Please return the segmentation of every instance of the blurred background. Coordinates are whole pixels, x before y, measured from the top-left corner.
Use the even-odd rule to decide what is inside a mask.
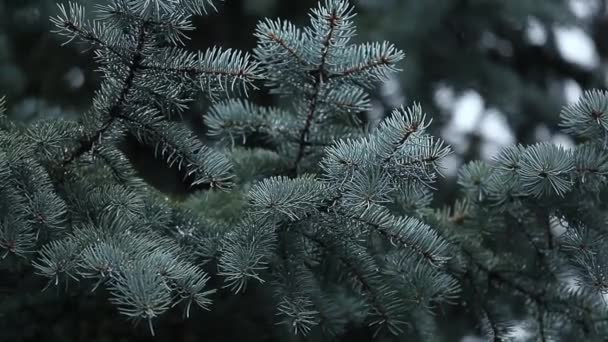
[[[577,100],[585,89],[604,88],[608,79],[608,0],[352,0],[358,14],[355,20],[358,27],[356,41],[389,40],[405,51],[407,59],[401,64],[402,72],[373,92],[373,113],[379,115],[389,113],[394,107],[419,102],[434,121],[433,130],[453,146],[455,153],[445,163],[446,179],[438,186],[437,203],[450,203],[457,194],[454,178],[460,165],[472,159],[490,159],[501,147],[518,142],[550,141],[568,147],[574,143],[558,129],[560,106]],[[92,60],[92,52],[76,44],[62,46],[63,40],[53,34],[49,17],[57,13],[56,0],[0,0],[0,94],[6,95],[9,116],[23,122],[57,116],[74,118],[87,109],[100,80]],[[203,49],[215,45],[251,50],[256,44],[253,34],[257,21],[265,17],[281,17],[305,26],[309,8],[317,5],[317,0],[227,0],[218,6],[219,12],[195,20],[197,30],[191,33],[190,49]],[[178,177],[155,162],[145,148],[129,144],[130,155],[148,180],[164,191],[180,197],[187,194]],[[203,133],[202,116],[208,104],[197,103],[187,117],[196,131]],[[92,310],[113,310],[93,298],[91,303],[67,302],[68,310],[81,310],[88,304]],[[255,102],[268,106],[277,102],[263,90],[253,95]],[[5,316],[0,309],[0,331],[4,324],[18,324],[19,320]],[[79,0],[89,8],[101,1]],[[36,340],[32,337],[15,337],[11,341]],[[130,330],[128,323],[113,328]],[[6,308],[7,298],[0,303]]]

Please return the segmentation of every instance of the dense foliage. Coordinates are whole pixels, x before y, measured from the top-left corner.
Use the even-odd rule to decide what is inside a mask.
[[[225,321],[214,336],[219,340],[234,340],[230,326],[255,321],[249,340],[430,340],[454,340],[454,336],[477,335],[487,340],[602,341],[608,336],[608,257],[606,247],[604,193],[608,180],[608,92],[594,89],[561,111],[560,126],[579,143],[570,150],[548,143],[508,146],[490,162],[472,161],[461,168],[458,178],[462,198],[437,210],[431,204],[444,161],[453,151],[430,131],[431,118],[419,104],[398,107],[381,120],[370,115],[372,90],[399,72],[405,54],[389,42],[355,43],[355,9],[345,0],[324,0],[310,11],[310,22],[304,27],[279,19],[260,20],[254,33],[257,43],[252,55],[232,49],[213,48],[194,52],[183,47],[194,18],[216,8],[211,0],[116,0],[97,6],[93,21],[79,4],[60,5],[52,20],[56,33],[93,49],[101,80],[90,109],[75,120],[49,118],[25,124],[10,119],[0,104],[0,242],[12,295],[24,295],[39,306],[51,288],[58,288],[60,302],[91,301],[84,293],[92,290],[98,309],[110,302],[124,318],[145,323],[148,333],[169,336],[157,327],[179,310],[184,319],[197,320],[190,336],[204,338],[220,316]],[[198,190],[185,202],[174,201],[146,183],[122,149],[133,142],[151,146],[157,157],[181,174],[184,183]],[[208,132],[205,141],[196,136],[180,118],[198,99],[212,104],[202,119]],[[19,313],[27,304],[12,304],[0,309],[7,321],[26,326],[32,318]],[[258,87],[266,88],[281,106],[265,107],[244,98]],[[48,281],[43,294],[32,297],[26,292],[41,279]],[[6,335],[18,339],[8,323]]]

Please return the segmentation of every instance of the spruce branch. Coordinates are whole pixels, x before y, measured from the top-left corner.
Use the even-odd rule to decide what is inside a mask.
[[[309,132],[316,113],[322,86],[324,81],[325,74],[327,73],[326,68],[327,58],[335,36],[337,25],[344,20],[348,20],[347,17],[340,18],[343,15],[347,15],[346,10],[341,5],[345,6],[345,3],[338,3],[336,8],[327,9],[323,7],[316,13],[320,16],[324,16],[328,26],[325,33],[325,37],[320,48],[321,54],[320,60],[315,69],[309,73],[314,79],[312,86],[313,90],[308,100],[309,104],[306,114],[304,126],[300,131],[297,154],[294,164],[294,169],[297,170],[299,164],[304,156],[306,146],[304,144],[309,140]],[[342,8],[342,12],[337,10]],[[331,5],[337,5],[333,3]],[[330,12],[328,17],[328,12]]]
[[[381,235],[387,238],[392,244],[411,249],[420,257],[434,267],[440,267],[448,261],[447,250],[447,243],[427,225],[414,218],[398,218],[391,215],[385,210],[381,208],[375,208],[360,215],[348,214],[351,219],[365,224],[371,227]]]
[[[145,23],[139,26],[137,36],[137,40],[135,48],[128,66],[129,70],[127,75],[122,83],[122,87],[118,96],[114,103],[108,110],[107,116],[108,118],[104,123],[101,128],[81,141],[80,147],[73,151],[64,158],[62,165],[65,168],[74,161],[83,155],[91,151],[94,147],[112,127],[116,119],[120,116],[133,85],[133,83],[143,58],[142,50],[145,43],[147,24]]]
[[[260,46],[256,50],[258,57],[263,56],[270,59],[266,59],[265,63],[271,64],[278,62],[284,63],[285,58],[294,59],[296,63],[306,68],[309,68],[309,63],[302,52],[305,42],[303,32],[290,22],[277,20],[266,19],[257,26],[254,36],[260,40]]]
[[[142,69],[163,74],[167,73],[174,74],[178,77],[184,77],[188,80],[213,97],[220,91],[228,93],[229,92],[242,91],[247,95],[248,88],[255,88],[253,82],[261,78],[258,64],[250,60],[250,55],[237,50],[229,49],[223,50],[217,47],[213,47],[204,52],[193,53],[172,48],[161,50],[161,52],[152,59],[141,66]]]
[[[163,156],[169,166],[177,165],[178,170],[185,170],[185,177],[193,177],[191,184],[196,185],[206,184],[213,188],[222,189],[229,186],[231,177],[230,171],[231,165],[223,155],[205,146],[198,140],[181,124],[167,122],[151,108],[141,108],[137,112],[131,113],[129,117],[121,116],[127,127],[131,129],[137,139],[143,143],[155,145],[155,154]]]
[[[83,6],[69,1],[67,10],[64,4],[57,4],[60,14],[50,19],[52,24],[56,27],[54,33],[68,37],[68,41],[63,44],[66,45],[76,39],[80,39],[81,41],[106,50],[110,52],[122,61],[128,61],[128,57],[122,52],[120,47],[112,44],[111,41],[116,41],[117,38],[112,31],[103,30],[101,26],[96,23],[92,24],[86,21]]]
[[[240,137],[240,144],[245,144],[251,136],[262,136],[264,140],[277,145],[281,144],[284,139],[291,139],[290,131],[292,131],[294,125],[291,122],[287,112],[277,108],[271,108],[261,107],[245,101],[233,99],[234,100],[223,101],[214,105],[205,117],[205,123],[209,130],[208,135],[223,142],[229,142],[232,148]]]
[[[226,188],[231,177],[230,162],[221,154],[204,145],[185,127],[167,120],[169,114],[183,111],[195,93],[208,91],[212,97],[230,87],[245,89],[259,76],[256,64],[250,61],[248,55],[235,50],[214,48],[195,54],[176,49],[166,48],[167,44],[179,45],[190,27],[191,14],[202,14],[212,3],[208,1],[164,1],[116,0],[105,6],[100,6],[98,19],[90,23],[85,17],[83,7],[72,3],[59,6],[59,15],[51,19],[60,35],[68,36],[68,42],[77,39],[92,46],[104,80],[93,98],[93,106],[79,122],[41,121],[29,126],[6,125],[0,140],[0,154],[7,165],[0,163],[0,194],[10,202],[0,204],[0,250],[26,258],[38,249],[38,255],[33,264],[37,274],[49,279],[49,286],[70,280],[90,279],[96,282],[92,290],[103,286],[110,290],[112,302],[119,306],[119,312],[135,320],[146,320],[153,335],[152,321],[175,305],[182,305],[187,318],[193,305],[208,309],[213,291],[206,289],[209,277],[198,265],[201,256],[209,246],[199,246],[207,236],[191,222],[199,219],[175,213],[166,200],[154,197],[153,191],[139,180],[131,165],[115,144],[130,132],[142,141],[154,145],[169,165],[175,165],[193,179],[192,183]],[[172,68],[170,55],[192,61],[191,70]],[[74,177],[55,176],[69,173]],[[85,163],[75,163],[86,157]]]
[[[135,21],[135,28],[129,25],[129,30],[135,29],[137,33],[132,41],[127,64],[115,66],[110,64],[103,69],[107,80],[98,95],[88,120],[93,121],[90,132],[83,134],[78,147],[65,155],[61,165],[64,169],[81,156],[90,152],[108,136],[121,137],[123,128],[131,129],[140,140],[160,146],[161,153],[169,163],[188,168],[187,176],[194,175],[194,184],[207,183],[214,187],[221,187],[230,178],[227,174],[229,167],[224,157],[200,145],[192,135],[173,125],[153,119],[158,114],[146,102],[151,100],[165,114],[182,110],[194,89],[199,89],[214,97],[218,90],[227,91],[239,83],[239,89],[245,90],[259,76],[256,63],[250,63],[248,55],[236,50],[213,48],[204,53],[192,53],[176,48],[160,49],[160,53],[153,52],[151,48],[157,45],[158,31],[166,30],[162,23],[173,20],[161,13],[181,13],[174,2],[150,6],[138,3],[117,2],[112,6],[102,8],[102,22],[115,20],[114,15],[119,12],[140,18]],[[86,31],[72,30],[85,20],[82,8],[74,5],[68,14],[62,6],[64,20],[54,20],[59,27],[76,35],[90,36]],[[165,86],[158,82],[161,78],[172,81]],[[111,23],[109,31],[117,31]],[[105,101],[112,101],[109,107]],[[196,6],[205,6],[202,2]],[[138,103],[140,108],[133,108]],[[187,137],[189,142],[182,141]]]
[[[484,333],[495,340],[502,340],[519,314],[516,303],[525,302],[524,312],[534,323],[538,340],[547,341],[565,334],[589,339],[606,333],[604,296],[608,290],[604,195],[608,182],[605,113],[608,103],[606,91],[586,92],[578,103],[565,107],[561,114],[564,131],[585,142],[569,150],[546,143],[505,148],[492,162],[470,162],[457,175],[464,196],[453,207],[433,214],[431,188],[441,173],[441,162],[451,150],[428,132],[430,122],[419,104],[396,109],[376,127],[365,129],[360,115],[370,108],[369,88],[390,78],[405,55],[389,42],[349,45],[355,33],[353,9],[346,0],[325,0],[311,14],[311,24],[303,30],[286,21],[261,21],[256,30],[258,45],[252,57],[237,50],[215,48],[193,53],[181,48],[192,26],[190,16],[203,14],[214,3],[208,0],[115,0],[99,8],[99,21],[88,22],[80,5],[59,6],[60,14],[52,20],[61,35],[93,45],[104,79],[91,110],[77,123],[41,121],[26,127],[8,124],[0,98],[0,244],[3,258],[12,254],[27,259],[38,250],[33,269],[53,285],[86,279],[92,281],[92,290],[106,288],[120,313],[136,321],[145,320],[154,335],[153,321],[177,305],[188,318],[193,307],[209,310],[211,301],[210,277],[201,266],[216,266],[226,288],[236,293],[263,288],[272,293],[278,322],[300,336],[314,336],[316,329],[326,329],[337,335],[353,323],[368,322],[377,337],[382,330],[399,337],[436,338],[443,307],[459,298],[474,305]],[[157,155],[182,171],[194,183],[235,191],[201,199],[205,220],[145,187],[116,143],[128,134],[155,148]],[[214,104],[205,121],[212,136],[230,143],[229,158],[203,144],[186,126],[169,120],[184,111],[200,92],[213,100],[252,89],[260,79],[292,105],[289,109],[265,108],[237,99]],[[557,237],[553,219],[558,219],[565,233]],[[575,290],[564,283],[565,276],[575,278]],[[72,177],[54,177],[54,171],[69,173]],[[234,147],[237,138],[246,147]]]
[[[98,160],[102,161],[103,166],[107,167],[110,171],[114,179],[121,184],[128,186],[141,187],[143,182],[141,180],[123,152],[111,146],[105,145],[100,145],[97,149],[93,150],[92,157],[93,161]]]
[[[380,124],[377,131],[382,131],[383,134],[378,134],[377,136],[380,142],[385,146],[386,152],[386,156],[383,162],[388,163],[409,140],[425,130],[430,126],[431,122],[426,120],[426,115],[419,104],[414,104],[414,106],[406,108],[402,107],[393,111],[391,115]]]
[[[5,259],[10,253],[21,257],[26,257],[35,251],[37,237],[37,233],[28,225],[21,221],[13,220],[6,218],[0,223],[0,248],[5,251],[0,258]]]
[[[252,209],[252,213],[273,219],[282,220],[298,221],[315,212],[325,201],[327,190],[323,183],[319,182],[312,176],[303,176],[293,180],[285,177],[279,177],[266,179],[254,186],[249,194],[250,201]]]
[[[299,231],[300,234],[319,246],[325,251],[332,252],[337,254],[341,263],[345,265],[349,275],[353,277],[353,282],[354,288],[362,292],[366,297],[370,303],[373,310],[372,315],[372,321],[369,325],[376,326],[375,334],[378,334],[383,328],[387,328],[392,334],[398,335],[403,332],[408,325],[403,316],[400,310],[404,305],[399,299],[395,290],[381,284],[382,280],[379,273],[379,268],[371,256],[360,246],[332,238],[328,239],[328,236],[318,236],[305,232]]]
[[[528,194],[537,198],[548,195],[554,194],[562,196],[571,189],[572,183],[570,174],[574,168],[572,156],[562,148],[548,144],[537,144],[526,149],[526,152],[522,155],[520,174],[523,190]]]
[[[370,80],[388,80],[391,74],[400,71],[395,65],[406,56],[392,44],[388,42],[381,43],[375,42],[350,47],[343,52],[345,56],[343,65],[337,67],[329,76],[330,79],[339,79],[342,81],[353,81],[368,86],[374,85]]]
[[[154,270],[149,268],[144,265],[137,265],[123,273],[119,273],[112,285],[111,289],[113,296],[110,300],[117,305],[120,313],[136,320],[144,319],[148,321],[148,325],[152,335],[154,335],[152,320],[162,314],[170,308],[171,300],[170,292],[161,277]]]
[[[568,134],[585,139],[599,140],[601,142],[605,142],[606,136],[606,132],[608,129],[608,93],[604,90],[591,90],[584,93],[579,101],[563,108],[560,114],[560,125],[564,130]]]
[[[219,259],[219,275],[225,277],[226,287],[229,287],[233,292],[238,293],[246,290],[249,280],[254,279],[261,283],[266,281],[258,274],[267,268],[277,239],[276,228],[271,222],[261,222],[251,217],[247,217],[237,226],[235,230],[230,232],[225,235],[222,241],[222,252]]]
[[[293,136],[284,138],[290,141],[289,149],[293,156],[293,170],[296,174],[309,151],[314,151],[314,146],[323,146],[314,141],[330,140],[337,136],[346,137],[349,133],[338,131],[330,132],[334,122],[360,123],[354,114],[365,111],[370,107],[365,89],[386,80],[390,74],[398,70],[394,65],[403,58],[403,53],[388,43],[376,44],[348,45],[355,33],[352,7],[344,0],[328,0],[319,4],[318,8],[312,10],[310,26],[302,30],[287,21],[275,21],[267,20],[259,24],[256,30],[258,45],[254,53],[266,75],[267,85],[271,87],[273,92],[285,96],[294,96],[299,100],[293,105],[299,122],[296,127],[289,127]],[[325,138],[324,132],[333,133]]]

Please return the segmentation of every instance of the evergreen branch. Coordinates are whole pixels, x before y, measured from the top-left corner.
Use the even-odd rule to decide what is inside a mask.
[[[296,260],[304,257],[305,253],[301,246],[296,243],[297,239],[292,239],[286,234],[281,234],[277,253],[281,258],[272,270],[273,276],[274,297],[278,299],[279,303],[277,308],[278,314],[284,317],[279,323],[287,325],[297,335],[301,334],[305,335],[309,333],[312,327],[318,324],[317,316],[319,312],[316,308],[316,304],[313,299],[317,295],[319,288],[313,274],[309,269]]]
[[[264,139],[269,139],[271,143],[278,145],[282,143],[281,139],[295,140],[289,133],[291,132],[291,126],[288,113],[279,109],[260,107],[248,102],[237,100],[231,100],[214,105],[211,109],[209,113],[204,119],[209,130],[208,135],[214,137],[219,137],[220,140],[228,140],[233,147],[235,144],[235,138],[241,137],[243,145],[250,135],[262,135]]]
[[[192,185],[207,185],[213,188],[222,189],[229,187],[232,176],[230,172],[231,165],[226,157],[204,145],[197,139],[181,124],[173,123],[163,120],[154,109],[149,109],[144,107],[129,116],[119,116],[131,130],[139,141],[146,144],[155,145],[155,153],[165,157],[169,166],[177,165],[178,170],[185,168],[185,178],[193,175]]]
[[[77,37],[90,44],[105,49],[109,51],[121,60],[125,61],[129,60],[113,46],[101,37],[101,32],[108,32],[95,25],[91,28],[86,27],[86,24],[84,18],[84,8],[77,4],[70,2],[68,11],[63,4],[57,4],[60,11],[60,15],[51,18],[51,22],[58,28],[53,32],[70,37],[68,41],[63,44],[66,45]]]
[[[81,129],[82,126],[73,121],[63,120],[59,119],[51,120],[38,120],[24,130],[24,143],[30,146],[33,157],[42,164],[46,165],[53,162],[62,156],[65,149],[71,145],[76,135],[75,132]]]
[[[155,270],[140,262],[126,272],[117,274],[116,280],[112,282],[111,291],[113,295],[111,301],[117,305],[120,313],[136,320],[142,319],[146,319],[152,335],[154,335],[152,320],[165,312],[170,308],[171,302],[171,295],[161,276]]]
[[[260,47],[256,48],[255,53],[259,60],[266,60],[265,63],[270,63],[266,58],[272,58],[272,60],[278,60],[286,57],[294,59],[296,63],[305,68],[309,67],[308,61],[301,55],[299,50],[303,48],[303,39],[301,31],[288,21],[273,21],[268,19],[258,25],[254,36],[260,40]],[[281,48],[284,51],[278,51],[277,46]],[[290,43],[297,45],[292,47]]]
[[[93,157],[102,160],[104,165],[108,167],[114,179],[120,183],[127,186],[140,186],[142,182],[138,177],[135,171],[129,163],[127,158],[120,150],[110,147],[107,145],[103,145],[94,152]]]
[[[291,179],[284,177],[274,177],[264,180],[253,187],[248,195],[253,213],[276,220],[299,221],[313,213],[323,204],[325,199],[327,190],[324,184],[315,179],[313,176],[304,176],[296,179]]]
[[[235,85],[239,82],[242,89],[246,92],[248,87],[252,85],[254,81],[261,78],[257,63],[250,61],[249,54],[244,54],[238,50],[229,49],[223,50],[214,46],[204,52],[192,53],[175,49],[166,49],[160,54],[150,61],[145,63],[140,67],[144,70],[149,70],[162,73],[173,73],[178,76],[182,75],[187,77],[199,85],[202,90],[207,90],[212,96],[217,88],[226,91],[230,90],[235,91]]]
[[[34,252],[39,233],[34,230],[32,226],[16,218],[4,218],[2,222],[0,222],[0,248],[4,250],[4,252],[1,257],[2,259],[6,258],[9,254],[13,254],[25,258],[30,254]]]
[[[177,0],[176,4],[177,4],[176,8],[182,8],[187,10],[185,11],[198,15],[208,14],[207,6],[210,6],[213,10],[217,11],[217,7],[215,5],[215,0]],[[224,1],[220,0],[218,1]]]
[[[367,293],[367,297],[371,302],[372,306],[379,317],[374,324],[381,325],[387,324],[393,333],[396,334],[403,332],[401,325],[408,325],[398,314],[395,318],[389,311],[396,308],[394,304],[387,307],[383,301],[382,297],[390,297],[395,293],[383,286],[379,286],[388,292],[381,295],[377,288],[378,284],[372,285],[373,279],[369,279],[366,275],[362,273],[358,266],[351,260],[345,254],[347,250],[353,249],[357,250],[356,254],[362,259],[369,255],[359,246],[351,244],[347,247],[347,242],[343,241],[338,243],[332,241],[328,242],[323,239],[306,232],[299,230],[297,232],[326,251],[334,252],[338,253],[338,257],[341,263],[345,265],[348,270],[347,272],[353,276],[359,287],[362,292]],[[372,274],[377,277],[377,273],[372,270]],[[362,265],[366,265],[366,263],[358,263]],[[373,262],[370,257],[368,261]],[[342,244],[345,246],[340,246]]]
[[[60,282],[64,276],[66,281],[65,285],[67,289],[69,279],[77,280],[76,275],[76,268],[78,264],[78,257],[82,250],[78,243],[72,239],[66,239],[53,241],[43,247],[39,252],[40,257],[38,261],[34,261],[33,265],[36,270],[36,273],[44,277],[49,278],[48,288],[53,283],[56,287]]]
[[[601,187],[608,174],[608,156],[607,151],[603,149],[596,144],[590,143],[587,143],[577,146],[575,153],[575,163],[576,182],[586,189],[593,191],[599,187]]]
[[[123,3],[123,10],[127,10],[135,13],[140,16],[151,17],[162,19],[173,15],[180,14],[184,15],[186,14],[190,15],[194,14],[199,15],[207,14],[207,6],[211,7],[213,10],[217,10],[213,0],[154,0],[138,1],[128,0]]]
[[[556,195],[562,197],[573,188],[571,173],[574,169],[574,161],[571,153],[556,145],[545,143],[539,143],[527,148],[521,159],[521,167],[519,170],[520,180],[525,193],[534,197],[539,198],[545,196]]]
[[[608,92],[586,92],[579,103],[565,107],[561,115],[566,132],[587,141],[568,151],[549,144],[511,147],[499,155],[494,165],[473,161],[460,170],[457,183],[465,190],[465,199],[443,213],[431,214],[430,186],[442,172],[439,162],[451,152],[441,139],[434,138],[420,106],[397,109],[370,132],[362,128],[361,114],[370,107],[368,87],[391,76],[404,54],[389,43],[347,45],[355,33],[352,10],[347,0],[325,0],[311,15],[311,25],[302,31],[287,21],[266,21],[257,26],[256,62],[236,50],[214,48],[194,54],[178,47],[192,28],[191,15],[203,13],[212,0],[114,0],[94,22],[86,22],[83,8],[71,3],[52,20],[60,34],[91,45],[105,81],[93,100],[93,109],[73,126],[38,123],[24,128],[9,124],[0,98],[0,103],[0,185],[0,250],[22,258],[42,246],[33,268],[53,284],[88,278],[107,288],[120,313],[136,320],[147,320],[153,335],[152,321],[179,303],[188,317],[193,303],[206,310],[211,302],[205,289],[209,277],[198,265],[201,259],[216,262],[225,287],[241,293],[251,281],[265,283],[270,275],[279,321],[298,334],[307,334],[322,322],[350,328],[350,321],[386,328],[394,335],[402,335],[413,320],[416,337],[436,339],[441,321],[432,319],[438,304],[451,304],[465,284],[466,303],[473,303],[488,337],[498,341],[506,337],[510,325],[500,320],[519,317],[514,299],[527,303],[526,312],[537,326],[537,339],[548,342],[555,329],[570,329],[565,336],[602,337],[608,326],[603,323],[606,307],[600,298],[608,292],[606,238],[603,225],[605,191],[608,184]],[[214,107],[206,120],[211,135],[229,139],[252,137],[253,151],[242,148],[231,150],[242,185],[231,194],[207,196],[202,207],[215,217],[239,223],[228,231],[228,223],[200,224],[199,219],[141,192],[136,174],[115,145],[129,131],[144,144],[153,145],[157,154],[192,178],[194,183],[219,187],[230,184],[234,172],[228,159],[205,146],[186,126],[168,120],[173,113],[181,113],[200,91],[214,99],[232,90],[247,90],[263,77],[275,93],[294,103],[291,111],[262,108],[238,101]],[[105,165],[98,171],[95,164],[70,179],[51,179],[49,172],[67,173],[69,167],[84,156]],[[565,220],[567,232],[554,241],[549,213]],[[569,288],[555,270],[572,271],[578,288]],[[518,236],[505,227],[531,224],[541,238],[538,242],[526,226]],[[503,298],[510,301],[504,311],[491,307]],[[518,248],[530,260],[516,261]],[[305,167],[318,175],[297,175]],[[289,172],[289,177],[259,178]],[[312,157],[324,158],[316,166]]]
[[[385,164],[395,157],[400,148],[406,144],[411,138],[419,134],[430,126],[430,122],[426,122],[426,116],[423,112],[420,104],[414,104],[415,106],[406,108],[402,107],[393,111],[390,117],[384,120],[377,129],[383,135],[377,134],[378,138],[382,143],[386,145],[386,156],[383,161]]]
[[[346,118],[358,123],[358,118],[352,116],[352,113],[361,112],[369,108],[369,101],[366,94],[359,88],[352,87],[352,88],[345,90],[339,88],[338,96],[333,96],[335,97],[320,100],[319,103],[325,106],[338,109],[338,111],[343,111],[350,115]]]
[[[269,36],[270,39],[278,44],[282,47],[301,64],[304,66],[308,66],[306,62],[302,57],[298,55],[294,48],[288,46],[287,42],[272,32]]]
[[[134,12],[134,9],[125,2],[121,1],[119,2],[111,2],[107,4],[96,4],[96,8],[99,15],[100,20],[110,28],[119,31],[125,27],[132,26],[133,24],[140,25],[147,22],[150,26],[160,36],[166,39],[175,45],[184,44],[184,40],[189,38],[183,31],[190,31],[194,29],[190,21],[190,14],[183,12],[178,9],[172,13],[168,13],[160,16],[152,16]]]
[[[309,99],[310,103],[307,111],[305,123],[299,134],[299,139],[296,159],[293,168],[297,171],[298,167],[304,156],[305,148],[304,143],[307,141],[310,130],[317,108],[322,86],[325,81],[326,68],[327,58],[332,41],[333,40],[338,20],[337,14],[333,8],[333,11],[328,19],[329,23],[329,28],[324,41],[322,43],[320,63],[318,65],[310,74],[314,77],[313,92]]]
[[[312,98],[306,118],[304,126],[300,132],[298,142],[297,155],[294,164],[293,169],[297,170],[299,165],[302,160],[304,156],[305,149],[305,145],[304,145],[308,138],[309,133],[314,117],[315,112],[317,107],[318,98],[320,93],[321,82],[317,79],[315,82],[314,87]]]
[[[559,125],[563,128],[566,133],[585,139],[591,139],[601,141],[605,141],[608,128],[608,92],[604,90],[591,90],[584,93],[579,101],[563,108],[560,114],[560,121]]]
[[[273,249],[276,243],[277,237],[275,226],[265,221],[256,220],[250,217],[246,217],[243,221],[238,224],[234,231],[228,232],[224,237],[222,241],[222,253],[218,261],[219,275],[225,277],[226,287],[229,287],[233,292],[238,293],[246,290],[249,279],[255,279],[261,283],[265,282],[259,274],[262,270],[266,269]]]
[[[335,72],[328,76],[330,79],[334,79],[338,78],[347,77],[358,74],[367,72],[376,68],[383,66],[389,66],[390,64],[388,58],[383,56],[378,58],[367,61],[359,65]]]
[[[479,262],[475,260],[473,253],[461,246],[460,250],[464,253],[475,266],[477,268],[487,274],[488,278],[515,290],[516,291],[531,299],[532,299],[536,302],[541,300],[542,292],[534,292],[533,290],[529,290],[498,272],[490,269],[486,266]]]
[[[127,98],[133,86],[134,80],[144,58],[142,52],[145,42],[147,24],[145,23],[139,26],[136,46],[131,60],[129,64],[129,70],[127,75],[123,82],[122,88],[115,103],[109,109],[107,114],[108,118],[102,126],[93,135],[80,141],[80,146],[64,158],[61,164],[64,169],[74,161],[91,150],[97,142],[101,140],[104,135],[111,129],[115,121],[121,114],[126,103]]]
[[[462,247],[462,251],[467,255],[477,268],[487,274],[490,283],[495,281],[502,285],[506,286],[532,300],[536,305],[537,315],[537,319],[539,326],[539,333],[542,341],[546,341],[544,316],[543,312],[549,308],[550,304],[544,297],[546,294],[546,289],[539,292],[527,289],[521,285],[509,278],[504,276],[499,272],[491,270],[484,265],[474,260],[473,256],[469,251]],[[568,313],[570,305],[566,303],[564,313]],[[563,304],[558,301],[556,304]]]
[[[593,316],[593,309],[586,303],[580,303],[571,301],[567,301],[561,298],[554,297],[550,299],[545,297],[548,295],[548,289],[544,289],[537,291],[527,288],[508,276],[503,275],[500,271],[491,269],[482,263],[476,260],[472,252],[463,246],[460,246],[459,249],[472,263],[476,268],[487,275],[487,279],[492,283],[496,283],[500,285],[508,288],[528,299],[534,302],[538,308],[542,308],[546,311],[554,311],[569,316],[573,307],[577,310],[580,310],[585,316]],[[568,297],[575,296],[570,289],[566,289]],[[576,323],[586,326],[585,319]],[[472,287],[474,290],[474,283]]]
[[[290,296],[284,296],[280,301],[277,307],[278,312],[286,318],[277,323],[283,324],[292,328],[295,335],[301,335],[306,336],[317,323],[316,317],[320,313],[314,309],[314,305],[310,298],[302,296],[298,297]],[[296,276],[292,274],[292,278]]]
[[[3,162],[0,166],[0,193],[4,199],[4,204],[0,203],[0,212],[5,214],[0,218],[0,246],[9,252],[22,257],[33,251],[39,239],[44,239],[57,236],[55,234],[63,232],[66,227],[65,216],[67,210],[66,203],[55,191],[47,171],[39,161],[35,159],[31,150],[20,151],[16,149],[9,148],[9,153],[0,153]],[[20,145],[24,142],[16,140]]]
[[[86,139],[80,140],[80,146],[75,150],[65,157],[61,164],[64,169],[68,167],[70,164],[83,155],[87,153],[92,150],[95,144],[100,141],[103,136],[111,129],[114,119],[110,119],[104,123],[102,127],[90,137]]]
[[[345,48],[350,40],[355,34],[355,28],[352,19],[355,15],[352,7],[347,0],[327,0],[322,3],[319,1],[319,6],[312,10],[311,21],[311,28],[305,33],[315,41],[315,44],[311,48],[315,57],[319,54],[329,57],[329,51],[326,47],[332,47],[332,54],[339,56],[340,49]],[[324,40],[329,36],[330,40]],[[329,32],[333,33],[330,35],[326,34]],[[316,42],[323,42],[320,45]]]
[[[354,81],[358,83],[370,86],[376,81],[384,81],[388,79],[390,74],[399,71],[394,65],[404,58],[404,54],[393,45],[387,42],[381,43],[371,43],[355,46],[344,51],[345,61],[335,70],[329,75],[329,79],[344,81],[346,79]]]
[[[354,265],[350,264],[348,260],[341,258],[341,261],[347,266],[350,271],[350,274],[354,276],[357,282],[359,282],[363,291],[371,296],[372,305],[376,311],[380,319],[374,324],[380,325],[387,324],[390,326],[395,326],[395,328],[391,328],[396,335],[403,332],[402,328],[398,327],[398,325],[405,325],[404,322],[399,319],[395,319],[388,314],[387,310],[378,298],[379,296],[376,292],[372,286],[367,280],[364,275],[360,273]]]
[[[500,331],[497,325],[497,324],[490,315],[487,307],[484,302],[483,307],[483,309],[482,307],[483,313],[486,317],[490,327],[491,331],[491,337],[493,342],[503,342],[503,340],[500,336]]]
[[[483,317],[481,318],[484,329],[486,320],[490,329],[489,333],[491,338],[493,342],[503,342],[500,336],[500,331],[498,326],[494,319],[491,317],[490,312],[485,302],[486,298],[483,294],[478,291],[475,285],[475,281],[474,277],[469,270],[463,273],[463,277],[469,282],[469,286],[472,292],[473,298],[479,300],[480,304],[480,310]],[[488,335],[487,333],[484,335]]]
[[[442,266],[449,258],[441,254],[446,254],[447,244],[433,231],[424,223],[414,218],[397,218],[388,213],[382,208],[377,208],[368,210],[362,214],[358,214],[344,213],[352,220],[363,223],[371,227],[394,244],[402,246],[410,249],[418,255],[430,265],[436,267]]]

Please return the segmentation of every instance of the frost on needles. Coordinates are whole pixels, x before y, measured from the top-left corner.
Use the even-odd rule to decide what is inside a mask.
[[[355,44],[354,12],[346,0],[324,0],[310,14],[310,24],[303,29],[283,20],[261,20],[255,32],[258,43],[252,56],[235,50],[215,48],[196,53],[183,48],[193,17],[216,7],[209,0],[114,0],[99,6],[92,22],[77,4],[59,5],[59,14],[52,19],[58,34],[93,49],[103,79],[92,106],[77,122],[54,119],[23,125],[8,119],[0,102],[0,245],[6,262],[28,261],[38,275],[48,278],[48,285],[66,287],[77,280],[95,291],[103,286],[120,313],[153,329],[153,320],[177,305],[187,316],[196,307],[213,310],[214,291],[231,291],[236,296],[261,286],[271,290],[279,327],[305,339],[340,335],[356,326],[368,326],[377,338],[436,340],[442,337],[443,318],[459,309],[476,319],[475,329],[491,341],[507,341],[517,325],[541,341],[602,340],[608,333],[608,311],[604,298],[608,291],[608,255],[606,251],[606,215],[608,92],[591,91],[561,112],[563,130],[577,139],[579,145],[569,150],[546,143],[505,148],[492,162],[473,161],[462,168],[457,179],[463,195],[456,203],[438,211],[430,206],[443,159],[450,153],[449,147],[429,133],[430,120],[419,105],[397,108],[376,127],[364,115],[370,108],[368,91],[394,74],[405,54],[388,42]],[[187,183],[209,188],[186,203],[175,203],[145,184],[118,146],[128,134],[154,147],[158,157],[183,171]],[[176,119],[201,95],[214,104],[203,119],[218,146],[207,147]],[[242,99],[226,99],[227,95],[245,95],[261,79],[284,106],[268,109]],[[209,278],[221,279],[222,288],[210,288]]]

